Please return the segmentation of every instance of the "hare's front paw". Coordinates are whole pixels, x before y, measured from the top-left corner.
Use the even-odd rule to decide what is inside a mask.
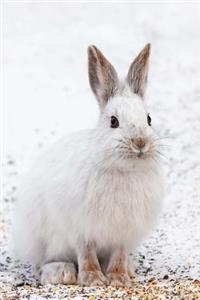
[[[78,278],[78,283],[83,286],[101,286],[106,284],[107,280],[101,270],[101,266],[100,266],[96,251],[96,247],[95,243],[92,241],[90,242],[84,242],[82,243],[82,247],[80,247],[81,250],[78,257],[78,267],[79,271]]]
[[[118,287],[124,286],[128,287],[132,286],[132,282],[128,274],[124,273],[108,273],[106,274],[110,285]]]
[[[79,274],[78,281],[80,285],[87,286],[101,286],[107,284],[107,280],[106,278],[101,271],[97,270],[95,271],[81,271]]]
[[[74,264],[72,263],[56,262],[52,262],[54,263],[49,263],[44,265],[40,270],[40,281],[42,285],[49,284],[67,284],[69,285],[76,284],[77,279],[76,278],[76,269]]]
[[[108,280],[110,285],[115,286],[125,286],[129,287],[132,286],[133,282],[132,282],[131,278],[133,275],[126,250],[122,247],[121,247],[114,249],[111,254],[108,266],[106,273],[106,276]]]

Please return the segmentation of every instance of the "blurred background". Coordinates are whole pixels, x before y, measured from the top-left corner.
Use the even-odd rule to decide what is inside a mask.
[[[200,107],[200,4],[196,3],[157,4],[149,3],[138,4],[124,3],[63,3],[13,2],[3,4],[3,86],[4,94],[3,105],[3,145],[4,183],[3,210],[0,215],[7,232],[10,225],[9,213],[12,209],[12,202],[16,201],[15,196],[19,176],[23,171],[43,149],[62,135],[70,131],[94,126],[98,116],[98,107],[89,87],[87,69],[87,45],[94,44],[99,48],[116,68],[121,76],[125,76],[132,61],[145,44],[150,42],[152,47],[148,89],[146,102],[154,124],[160,136],[165,137],[164,161],[167,183],[164,209],[157,228],[139,250],[133,256],[141,260],[135,259],[137,274],[142,277],[145,271],[148,276],[162,277],[167,273],[173,278],[187,277],[200,278],[200,236]],[[7,249],[6,232],[1,249]]]

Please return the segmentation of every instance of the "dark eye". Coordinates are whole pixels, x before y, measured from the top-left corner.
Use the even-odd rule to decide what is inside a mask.
[[[111,128],[115,128],[119,127],[119,123],[118,119],[114,116],[111,116]]]
[[[147,122],[150,127],[151,125],[151,118],[149,114],[147,116]]]

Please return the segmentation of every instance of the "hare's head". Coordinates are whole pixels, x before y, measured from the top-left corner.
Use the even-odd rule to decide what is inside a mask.
[[[98,125],[100,141],[99,142],[99,149],[101,149],[101,144],[108,156],[119,161],[142,160],[149,158],[154,159],[158,151],[154,132],[151,125],[151,118],[145,108],[144,102],[144,98],[147,81],[149,60],[150,48],[150,44],[147,44],[144,48],[131,64],[126,78],[123,82],[119,81],[117,74],[114,68],[99,50],[94,46],[88,47],[89,71],[89,77],[90,85],[98,101],[101,113]]]

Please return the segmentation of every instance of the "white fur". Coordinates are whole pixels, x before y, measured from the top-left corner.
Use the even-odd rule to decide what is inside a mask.
[[[98,123],[95,129],[79,132],[65,137],[59,141],[45,153],[35,164],[25,178],[18,195],[15,212],[14,227],[14,243],[17,256],[24,261],[30,261],[33,265],[40,266],[49,261],[69,261],[77,258],[82,241],[95,241],[99,252],[121,245],[125,246],[127,250],[135,248],[152,226],[158,214],[161,205],[163,192],[162,170],[155,152],[148,157],[148,152],[151,142],[156,149],[155,134],[152,128],[147,123],[147,116],[142,99],[133,93],[126,87],[121,94],[109,100],[99,119]],[[119,154],[121,144],[120,139],[131,139],[139,136],[147,138],[148,142],[145,147],[146,157],[122,158]],[[110,128],[110,115],[117,115],[120,123],[120,128]],[[137,154],[137,150],[133,148],[133,153]]]

